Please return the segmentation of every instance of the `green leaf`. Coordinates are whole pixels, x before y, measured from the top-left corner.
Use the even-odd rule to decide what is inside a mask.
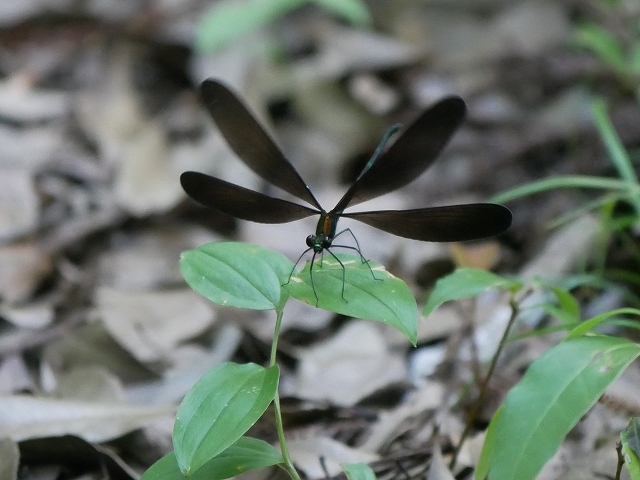
[[[625,430],[621,432],[621,443],[624,456],[624,462],[632,480],[640,480],[640,420],[637,416],[630,420],[629,424]]]
[[[576,42],[581,46],[590,50],[598,56],[602,61],[606,63],[618,74],[624,74],[626,67],[625,57],[623,47],[621,43],[616,37],[603,27],[594,23],[586,23],[576,28]]]
[[[629,447],[636,455],[636,456],[640,456],[640,418],[636,417],[632,417],[625,431],[627,435],[627,443]]]
[[[315,3],[341,17],[354,25],[363,26],[367,26],[372,24],[372,18],[366,4],[359,0],[314,0]]]
[[[500,414],[491,422],[493,445],[487,451],[490,456],[489,478],[501,479],[512,478],[522,480],[533,479],[559,447],[565,436],[599,398],[606,389],[640,353],[640,346],[625,339],[605,336],[586,336],[563,341],[532,363],[522,379],[508,394],[501,408]],[[487,463],[485,458],[480,463]]]
[[[183,252],[180,261],[180,266],[183,276],[190,287],[214,303],[221,305],[259,310],[277,309],[286,299],[280,286],[287,281],[294,266],[292,262],[280,254],[256,245],[236,242],[220,242],[205,245],[196,249]]]
[[[551,287],[551,290],[557,298],[561,308],[566,314],[565,318],[562,320],[568,323],[573,323],[579,321],[580,317],[580,309],[579,304],[573,295],[565,289],[558,287]]]
[[[380,321],[388,324],[399,330],[414,344],[417,340],[417,324],[418,318],[417,305],[413,294],[405,283],[385,270],[382,266],[372,261],[363,262],[360,257],[344,254],[336,254],[342,265],[333,256],[325,254],[323,258],[318,258],[313,262],[312,283],[309,263],[299,272],[294,274],[284,287],[292,297],[312,305],[347,316]],[[317,295],[317,305],[314,288]]]
[[[240,365],[228,362],[213,369],[203,376],[187,394],[178,409],[173,435],[173,441],[178,465],[183,473],[188,476],[235,443],[261,416],[274,398],[277,390],[279,375],[278,365],[266,369],[253,363]]]
[[[196,39],[196,47],[202,51],[211,51],[218,49],[259,28],[266,25],[282,15],[308,2],[308,0],[225,0],[216,3],[202,18],[197,28]]]
[[[626,307],[627,308],[622,308],[608,311],[589,319],[585,320],[571,330],[568,335],[568,338],[574,337],[579,337],[591,331],[597,326],[613,317],[617,317],[623,315],[631,315],[640,317],[640,310],[638,309]]]
[[[640,197],[637,193],[639,185],[634,167],[607,113],[605,100],[599,100],[592,103],[592,114],[602,140],[614,165],[623,181],[627,182],[628,188],[629,200],[634,207],[636,215],[640,217]]]
[[[216,3],[209,11],[204,14],[198,26],[196,36],[196,47],[202,51],[212,51],[223,47],[249,33],[270,23],[289,12],[306,4],[310,0],[225,0]],[[372,18],[365,3],[360,0],[313,0],[316,4],[355,25],[363,26],[372,24]]]
[[[541,309],[545,312],[550,316],[557,318],[562,324],[562,328],[558,329],[552,326],[550,331],[555,331],[572,328],[580,322],[575,317],[560,307],[546,303],[543,303],[536,307]],[[541,334],[547,329],[535,329],[536,334]]]
[[[238,441],[201,467],[194,473],[187,477],[180,471],[174,452],[167,454],[149,468],[142,476],[140,480],[183,480],[187,478],[191,480],[219,480],[229,478],[247,471],[279,464],[283,462],[282,456],[279,451],[264,441],[247,437],[241,437]]]
[[[636,75],[640,74],[640,41],[633,46],[629,55],[629,67],[634,74]]]
[[[499,418],[501,415],[502,407],[501,405],[496,411],[488,428],[487,428],[483,445],[479,459],[474,472],[474,480],[482,480],[486,479],[491,465],[490,462],[495,449],[496,437],[496,430],[495,425],[499,423]]]
[[[448,275],[438,280],[423,310],[423,315],[428,316],[437,308],[445,302],[465,298],[476,296],[490,289],[499,289],[515,291],[523,287],[522,282],[506,278],[487,271],[470,268],[461,268]]]
[[[340,465],[341,466],[346,475],[348,480],[376,480],[376,476],[372,469],[366,464],[362,463],[345,463]]]
[[[140,480],[184,480],[186,478],[182,473],[178,467],[174,452],[169,452],[148,468],[140,478]],[[197,478],[198,473],[197,473],[189,478],[193,479]]]
[[[523,185],[491,197],[490,201],[497,203],[502,203],[549,190],[561,188],[586,188],[610,190],[633,195],[637,194],[640,190],[637,185],[631,185],[627,182],[622,180],[608,177],[603,177],[580,175],[568,175],[566,176],[557,176]]]
[[[578,303],[571,293],[563,287],[559,287],[543,280],[538,280],[542,287],[550,290],[555,296],[559,305],[544,302],[538,306],[549,315],[557,318],[565,328],[572,328],[580,322],[580,308]]]

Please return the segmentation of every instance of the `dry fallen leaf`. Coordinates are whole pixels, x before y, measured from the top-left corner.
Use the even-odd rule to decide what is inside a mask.
[[[16,480],[18,477],[18,469],[20,461],[20,454],[18,446],[16,442],[8,438],[2,438],[0,441],[0,477],[4,480]]]
[[[343,27],[332,24],[327,24],[318,30],[320,38],[319,54],[310,60],[301,61],[296,64],[294,74],[297,78],[308,79],[333,79],[338,78],[349,72],[360,70],[369,71],[379,69],[387,69],[408,64],[418,59],[420,55],[420,50],[411,44],[405,43],[391,36],[386,36],[370,31]]]
[[[321,436],[315,436],[310,438],[300,439],[294,438],[288,439],[287,444],[290,455],[295,464],[306,474],[308,478],[324,478],[325,474],[320,463],[320,458],[324,459],[329,475],[334,476],[341,472],[340,464],[345,463],[355,463],[359,462],[366,463],[372,462],[378,459],[378,455],[359,449],[352,448],[342,443],[327,437]]]
[[[8,437],[15,441],[49,436],[76,435],[93,442],[100,442],[115,438],[141,427],[160,417],[173,414],[176,408],[172,405],[154,406],[136,406],[114,403],[97,403],[34,397],[23,395],[13,395],[0,397],[0,438]]]
[[[101,403],[109,403],[107,402],[119,403],[124,400],[124,393],[122,383],[113,373],[109,372],[106,368],[97,366],[88,366],[84,367],[76,367],[59,379],[55,389],[51,394],[54,398],[82,401]]]
[[[50,302],[32,302],[28,304],[14,307],[0,305],[0,313],[3,318],[15,326],[23,328],[38,329],[51,325],[54,320],[54,309]]]
[[[64,149],[67,139],[59,125],[34,126],[33,128],[18,128],[0,124],[0,168],[26,169],[33,173],[38,167],[52,160],[52,155]]]
[[[97,311],[111,335],[140,362],[156,361],[166,357],[179,343],[202,332],[211,325],[214,319],[214,312],[207,301],[202,297],[189,289],[168,290],[149,292],[117,290],[104,287],[96,292]]]
[[[431,413],[441,406],[444,402],[445,390],[443,386],[439,383],[427,381],[424,384],[409,394],[405,402],[401,405],[393,410],[380,412],[378,419],[368,431],[368,436],[365,441],[361,446],[365,451],[379,451],[390,445],[397,436],[403,433],[402,429],[408,420],[422,417],[427,413]]]
[[[0,241],[10,240],[33,231],[37,226],[39,210],[39,201],[36,194],[31,172],[26,169],[9,168],[0,170]]]
[[[174,170],[169,163],[169,154],[166,136],[158,123],[149,121],[134,137],[130,138],[119,160],[119,168],[115,181],[114,192],[117,203],[138,217],[160,211],[165,211],[177,204],[185,196],[178,180],[180,172]]]
[[[498,15],[491,26],[494,30],[494,34],[503,41],[503,48],[510,53],[527,54],[542,53],[565,43],[571,35],[571,26],[567,11],[561,4],[553,2],[520,2],[511,4]]]
[[[190,388],[209,370],[231,359],[242,339],[242,331],[233,324],[222,324],[215,334],[213,346],[206,348],[195,345],[185,345],[175,348],[171,355],[171,367],[163,372],[162,379],[138,383],[127,386],[126,391],[126,398],[133,403],[142,404],[179,403]]]
[[[456,480],[443,458],[441,448],[439,442],[435,440],[433,448],[433,452],[430,465],[427,473],[426,480]]]
[[[28,299],[45,275],[49,273],[52,267],[49,259],[34,243],[21,243],[0,247],[0,295],[8,304],[14,304]]]
[[[147,117],[140,106],[131,76],[130,63],[136,60],[130,49],[121,48],[113,56],[109,72],[97,91],[80,98],[78,110],[82,125],[90,136],[96,139],[103,159],[117,167],[114,189],[115,201],[132,214],[140,216],[168,209],[178,203],[184,196],[178,180],[179,172],[172,169],[166,135],[159,122]]]
[[[406,369],[404,361],[400,355],[389,352],[385,339],[373,323],[365,321],[353,321],[348,324],[332,338],[301,352],[297,378],[298,395],[305,398],[320,400],[328,400],[339,405],[352,405],[362,398],[388,384],[406,379]]]
[[[22,355],[15,354],[5,356],[0,363],[0,395],[9,394],[19,391],[25,391],[34,390],[36,387],[34,379],[30,373]]]
[[[27,76],[16,76],[0,82],[0,117],[10,119],[16,122],[35,122],[49,120],[61,117],[70,111],[70,95],[63,91],[49,91],[33,88]]]
[[[181,285],[184,281],[180,271],[179,260],[181,252],[211,242],[221,240],[221,237],[203,228],[185,224],[162,227],[155,226],[151,229],[127,234],[121,234],[114,237],[111,248],[105,251],[99,256],[98,269],[97,275],[101,286],[106,286],[120,290],[127,290],[150,291],[170,285]]]
[[[41,378],[42,386],[45,391],[52,391],[56,386],[58,378],[77,367],[98,366],[103,366],[118,376],[123,382],[148,381],[156,376],[137,361],[121,346],[112,337],[101,322],[93,322],[73,329],[71,332],[47,345],[42,353],[41,368]]]

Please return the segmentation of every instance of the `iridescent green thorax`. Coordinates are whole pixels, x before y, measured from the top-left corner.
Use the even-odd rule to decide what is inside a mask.
[[[331,245],[336,233],[337,223],[339,216],[322,211],[320,215],[320,218],[317,225],[315,234],[307,237],[306,242],[307,246],[311,248],[316,253],[320,253],[325,249],[329,248]]]

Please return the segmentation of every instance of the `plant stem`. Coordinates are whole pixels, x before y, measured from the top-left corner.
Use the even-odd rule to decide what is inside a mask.
[[[285,464],[280,466],[288,473],[293,480],[301,480],[299,475],[294,466],[289,454],[286,444],[278,391],[275,392],[274,402],[275,420],[280,447],[284,463]],[[276,310],[276,324],[274,329],[269,366],[272,366],[276,364],[276,359],[277,347],[283,312],[283,307]]]
[[[283,468],[284,468],[293,480],[301,480],[297,471],[291,460],[288,450],[286,446],[286,441],[282,421],[279,397],[277,393],[274,399],[274,405],[277,430],[281,451],[284,462]]]
[[[453,456],[449,465],[450,470],[454,468],[459,454],[464,443],[470,432],[483,404],[489,382],[497,365],[498,359],[507,341],[508,335],[512,327],[519,312],[518,305],[512,294],[510,300],[511,314],[507,325],[500,340],[499,344],[486,375],[480,387],[478,397],[470,413],[463,432],[457,445],[453,452]]]
[[[282,320],[283,310],[284,307],[275,310],[276,314],[276,323],[274,329],[274,331],[270,353],[269,366],[270,367],[276,364],[277,347],[278,343],[280,329]]]
[[[629,201],[634,207],[636,215],[640,217],[640,196],[636,190],[639,183],[629,156],[622,143],[607,113],[605,100],[600,100],[593,103],[592,108],[592,115],[604,144],[614,165],[623,181],[629,185]]]
[[[622,450],[622,446],[621,442],[617,442],[616,445],[617,458],[618,460],[614,480],[619,480],[624,462],[624,456]]]
[[[606,177],[579,175],[565,175],[533,182],[501,193],[495,196],[491,197],[490,201],[500,203],[549,190],[561,188],[580,188],[601,189],[621,192],[631,197],[639,194],[640,189],[638,184],[624,180]]]

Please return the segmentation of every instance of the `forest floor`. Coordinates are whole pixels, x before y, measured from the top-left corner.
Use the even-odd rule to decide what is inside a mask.
[[[338,228],[351,228],[364,254],[407,283],[422,309],[438,279],[460,267],[473,267],[520,279],[529,286],[514,332],[500,357],[477,415],[470,414],[513,305],[510,295],[491,290],[474,299],[447,303],[420,320],[416,348],[388,324],[350,318],[292,300],[285,309],[279,349],[280,393],[292,460],[307,478],[326,477],[319,458],[334,476],[343,462],[369,462],[381,479],[424,476],[436,444],[447,460],[470,420],[473,428],[454,470],[457,479],[471,478],[490,418],[530,364],[564,337],[559,306],[548,296],[550,284],[571,292],[583,320],[620,307],[639,307],[639,239],[633,202],[611,188],[567,188],[569,181],[533,194],[504,196],[505,192],[532,182],[580,176],[619,179],[620,174],[594,121],[594,104],[604,98],[607,115],[633,162],[640,146],[639,6],[633,1],[608,2],[595,0],[369,1],[370,26],[360,27],[312,2],[240,34],[256,15],[250,9],[229,14],[226,27],[205,27],[211,2],[195,0],[109,2],[12,0],[0,5],[0,479],[134,479],[170,449],[176,406],[202,374],[225,361],[267,363],[274,325],[274,312],[217,307],[187,287],[178,265],[181,253],[209,242],[233,240],[258,244],[297,260],[315,227],[314,218],[278,225],[244,222],[197,205],[183,191],[178,178],[186,170],[203,172],[275,197],[283,194],[252,173],[233,155],[203,106],[198,87],[207,77],[222,80],[251,108],[325,208],[335,203],[353,182],[391,124],[407,124],[442,97],[457,94],[467,102],[467,118],[430,169],[407,186],[364,204],[363,210],[404,209],[499,200],[514,213],[511,228],[496,237],[471,243],[429,243],[401,238],[344,218]],[[537,479],[615,478],[619,434],[640,408],[640,368],[633,362],[572,430]],[[249,433],[272,443],[278,441],[268,411]],[[634,329],[608,325],[604,333],[637,339]],[[276,470],[264,469],[245,475],[271,477]],[[557,308],[534,308],[536,302]]]

